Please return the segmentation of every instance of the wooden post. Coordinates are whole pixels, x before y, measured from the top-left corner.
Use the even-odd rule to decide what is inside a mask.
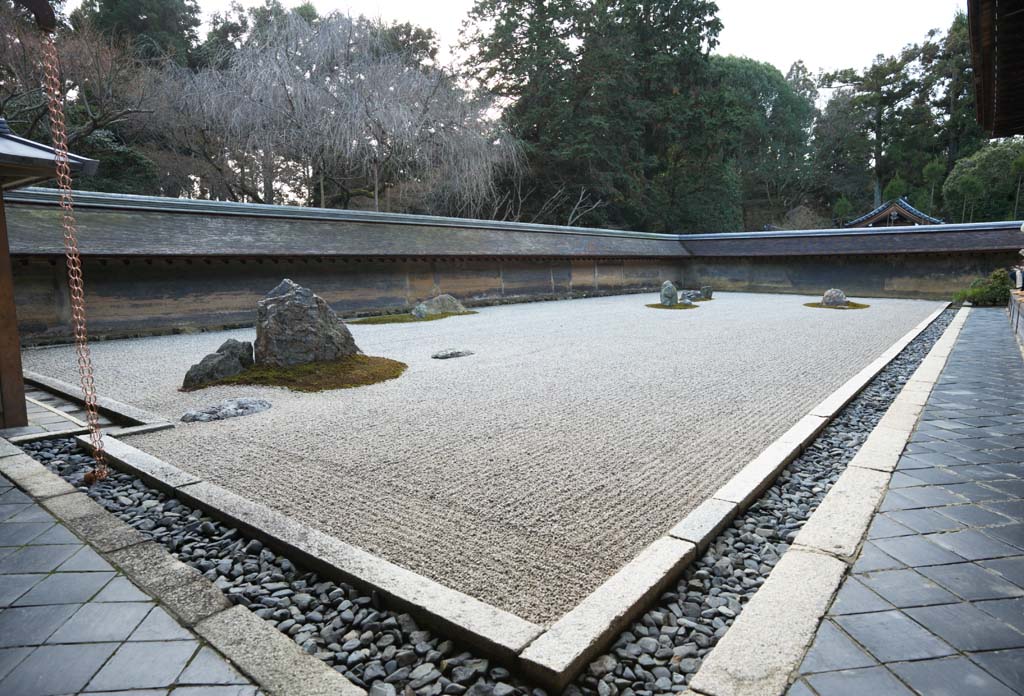
[[[27,418],[22,368],[20,342],[14,297],[13,272],[10,256],[2,190],[0,193],[0,428],[23,427],[27,425]]]

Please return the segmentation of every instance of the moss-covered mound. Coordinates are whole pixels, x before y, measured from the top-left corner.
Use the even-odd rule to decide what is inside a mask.
[[[846,306],[835,306],[825,305],[820,302],[809,303],[805,303],[804,306],[814,308],[818,308],[838,310],[861,309],[866,309],[871,305],[848,301]]]
[[[644,305],[647,307],[656,309],[673,310],[679,310],[694,309],[699,308],[694,304],[687,305],[683,304],[678,304],[671,306],[665,306],[659,303],[658,303]]]
[[[345,321],[349,324],[381,324],[404,323],[424,322],[437,320],[453,316],[464,316],[478,313],[474,311],[467,311],[467,312],[435,314],[420,318],[409,313],[380,315]]]
[[[336,361],[311,363],[287,367],[256,365],[236,375],[203,385],[199,388],[217,385],[254,385],[284,387],[294,391],[311,392],[359,387],[398,378],[408,366],[401,362],[381,357],[355,355]]]

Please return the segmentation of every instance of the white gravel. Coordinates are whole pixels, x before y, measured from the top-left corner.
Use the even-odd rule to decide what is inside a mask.
[[[94,343],[93,353],[100,392],[178,420],[185,411],[242,395],[269,400],[274,408],[255,415],[218,422],[181,424],[176,429],[131,438],[131,443],[174,464],[457,589],[543,624],[557,619],[701,501],[806,412],[939,306],[936,302],[872,299],[870,309],[844,312],[803,307],[815,297],[722,293],[695,311],[663,311],[645,308],[657,295],[636,295],[483,308],[478,315],[425,323],[350,327],[364,352],[405,361],[410,369],[399,379],[368,387],[306,395],[273,388],[219,387],[186,394],[176,391],[188,367],[229,337],[252,341],[253,330],[157,337]],[[71,347],[25,350],[25,368],[75,381]],[[448,347],[473,351],[472,357],[432,360],[430,355]]]

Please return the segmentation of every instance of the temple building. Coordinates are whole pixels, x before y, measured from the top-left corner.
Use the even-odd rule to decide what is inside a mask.
[[[873,210],[845,224],[844,227],[851,227],[858,228],[926,225],[943,224],[943,220],[928,215],[912,206],[904,197],[884,202]]]

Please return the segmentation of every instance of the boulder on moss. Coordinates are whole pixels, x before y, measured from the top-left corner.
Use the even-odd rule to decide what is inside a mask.
[[[301,286],[287,278],[257,303],[255,364],[283,367],[316,362],[330,362],[361,353],[349,330],[327,303],[309,289]]]
[[[441,294],[416,305],[410,313],[414,316],[421,319],[427,317],[442,314],[459,314],[467,312],[466,308],[455,298],[449,294]]]
[[[671,281],[665,280],[661,287],[660,296],[660,302],[663,306],[670,307],[675,305],[678,301],[679,297],[677,288]]]
[[[823,296],[821,302],[822,305],[828,307],[840,307],[847,306],[848,302],[847,296],[845,294],[841,289],[833,288],[826,291]]]

